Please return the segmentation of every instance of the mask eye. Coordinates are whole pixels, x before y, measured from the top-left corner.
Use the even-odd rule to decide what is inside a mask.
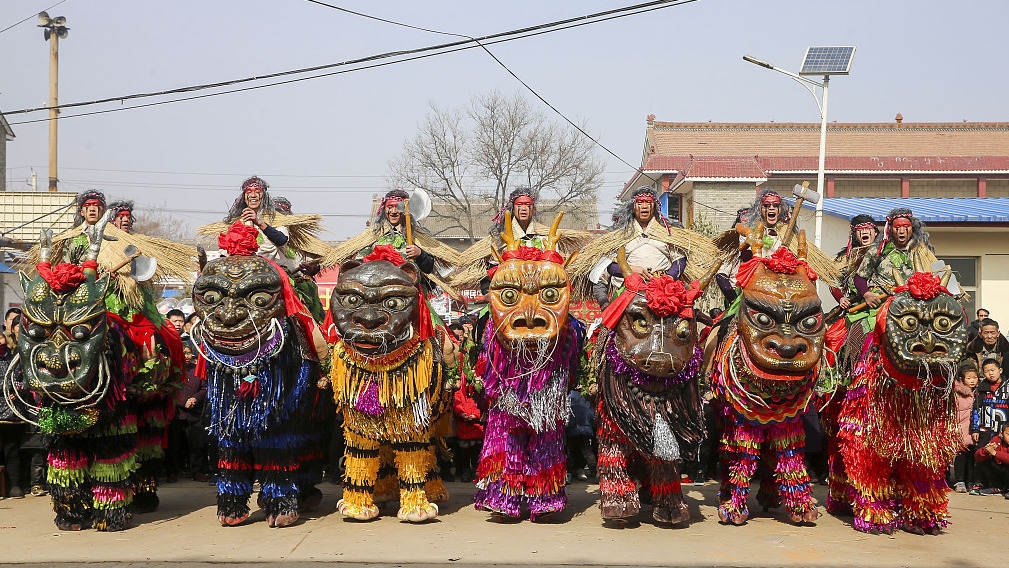
[[[274,295],[268,292],[256,292],[249,297],[249,301],[255,306],[261,308],[268,306],[272,302]]]
[[[637,316],[632,321],[632,328],[634,332],[641,333],[646,333],[648,330],[648,321],[643,317]]]
[[[805,332],[812,332],[817,331],[820,327],[821,321],[821,317],[818,315],[812,315],[802,319],[798,325],[799,329]]]
[[[406,298],[400,297],[390,297],[383,300],[383,305],[387,310],[394,311],[400,311],[407,307],[408,302]]]
[[[202,299],[205,303],[210,304],[215,304],[219,302],[222,298],[221,292],[217,290],[206,290],[202,295]]]
[[[91,330],[89,326],[84,324],[79,324],[71,327],[71,335],[74,339],[78,341],[82,341],[88,338],[90,334]]]
[[[674,332],[677,338],[684,340],[688,339],[690,335],[691,327],[689,320],[681,320],[676,326]]]
[[[513,305],[518,302],[519,297],[519,293],[517,289],[513,288],[504,288],[499,291],[498,294],[499,299],[503,304],[508,305]]]
[[[359,308],[363,303],[363,299],[360,295],[354,294],[348,294],[340,297],[340,302],[345,308],[354,309]]]
[[[749,311],[750,320],[759,327],[767,329],[771,328],[775,323],[772,317],[765,313],[753,310]]]
[[[29,337],[33,340],[38,341],[45,339],[48,335],[48,330],[44,327],[33,323],[29,323],[26,327],[25,331]]]
[[[560,300],[561,294],[559,290],[555,287],[548,287],[540,290],[540,298],[542,302],[547,304],[551,304],[555,303]]]
[[[935,330],[940,333],[947,333],[952,330],[954,324],[952,319],[948,316],[944,315],[939,315],[933,320],[932,325]]]
[[[919,323],[918,318],[914,315],[906,315],[898,319],[899,326],[904,330],[909,332],[913,331],[917,328]]]

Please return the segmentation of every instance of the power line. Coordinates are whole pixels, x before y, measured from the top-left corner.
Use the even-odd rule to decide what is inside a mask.
[[[0,29],[0,33],[3,33],[37,16],[37,14],[33,14],[16,23],[9,26],[1,30]],[[68,0],[61,0],[53,5],[49,7],[44,9],[43,11],[47,11],[60,5]]]
[[[656,0],[651,2],[609,10],[587,15],[489,35],[410,50],[389,52],[346,61],[238,79],[179,88],[149,93],[141,93],[60,105],[51,108],[63,109],[144,98],[197,91],[280,77],[307,73],[406,55],[421,54],[406,58],[349,69],[218,92],[151,103],[57,117],[57,120],[154,106],[293,83],[415,60],[479,47],[516,40],[573,28],[694,2],[698,0]],[[6,115],[21,114],[52,110],[49,106],[7,111]],[[49,121],[49,118],[9,123],[13,125]]]

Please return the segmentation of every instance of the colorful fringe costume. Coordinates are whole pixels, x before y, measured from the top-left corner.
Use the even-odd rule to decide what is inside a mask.
[[[327,354],[309,311],[299,300],[285,271],[270,260],[249,254],[257,249],[254,230],[237,224],[219,242],[232,255],[209,262],[194,285],[194,304],[201,321],[190,331],[200,356],[196,374],[207,379],[207,396],[210,413],[210,434],[217,439],[219,451],[217,493],[218,517],[222,525],[236,525],[246,520],[250,512],[249,500],[256,480],[260,483],[259,505],[264,509],[270,527],[283,527],[296,522],[300,512],[320,502],[322,493],[314,487],[321,479],[321,446],[314,422],[325,409],[319,388],[319,356]]]
[[[495,334],[492,321],[488,323],[483,336],[483,349],[478,358],[477,373],[483,377],[485,392],[490,406],[477,475],[476,508],[519,518],[523,508],[529,509],[533,520],[540,516],[561,510],[565,505],[566,452],[564,442],[565,424],[570,411],[569,391],[578,369],[584,335],[584,326],[573,318],[566,318],[553,354],[517,353],[504,347]]]
[[[376,358],[368,358],[340,341],[333,348],[332,380],[335,399],[344,416],[344,433],[347,447],[344,495],[337,507],[343,515],[361,520],[375,518],[379,512],[374,500],[376,491],[387,492],[390,488],[377,488],[381,473],[385,473],[385,478],[398,479],[400,508],[398,514],[400,520],[415,521],[427,520],[437,515],[438,506],[428,500],[426,488],[431,472],[436,470],[434,450],[431,441],[432,418],[444,412],[445,399],[443,395],[441,354],[430,337],[423,340],[415,336],[392,352]],[[382,460],[381,448],[386,448],[386,461]]]
[[[813,283],[817,276],[804,260],[805,242],[804,232],[799,232],[798,257],[782,246],[770,257],[754,257],[738,268],[737,281],[741,288],[736,318],[728,323],[727,333],[714,354],[712,388],[716,399],[721,405],[723,432],[721,450],[722,482],[719,494],[719,517],[722,522],[741,524],[749,517],[747,501],[751,479],[759,470],[762,480],[757,500],[766,508],[784,506],[794,523],[812,522],[819,516],[810,492],[810,480],[804,464],[805,437],[801,416],[812,400],[821,361],[824,336],[823,314]]]
[[[39,274],[31,281],[22,273],[22,285],[26,300],[17,356],[4,379],[4,397],[19,416],[50,436],[48,479],[57,525],[61,530],[80,530],[91,526],[104,532],[125,529],[134,511],[149,512],[157,508],[156,480],[163,454],[167,424],[173,408],[170,402],[183,377],[182,344],[174,328],[158,327],[138,313],[130,323],[105,309],[110,276],[97,277],[98,266],[92,257],[80,266],[68,263],[51,267],[46,249],[37,267]]]
[[[916,273],[889,298],[880,309],[867,344],[865,357],[843,399],[837,403],[838,457],[844,461],[830,487],[832,508],[844,513],[849,505],[854,514],[854,529],[864,532],[889,534],[899,527],[918,534],[936,534],[948,524],[946,468],[962,447],[955,414],[955,404],[952,393],[952,366],[963,352],[966,338],[960,306],[931,273]],[[914,314],[914,329],[901,328],[910,324],[906,314]],[[903,351],[916,344],[923,345],[922,349]],[[932,329],[918,327],[919,316],[923,327],[932,322]]]

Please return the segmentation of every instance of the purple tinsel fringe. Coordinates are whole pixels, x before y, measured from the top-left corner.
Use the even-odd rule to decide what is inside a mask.
[[[634,384],[638,385],[655,384],[662,384],[667,387],[684,384],[695,379],[703,356],[702,349],[695,344],[691,359],[681,371],[668,377],[658,377],[642,372],[625,360],[615,347],[615,342],[610,342],[606,348],[607,359],[613,371],[618,374],[629,376]]]
[[[514,391],[521,403],[527,401],[529,392],[542,390],[548,383],[550,378],[558,368],[565,365],[573,372],[577,367],[578,356],[577,347],[577,334],[572,331],[570,322],[566,322],[557,341],[553,356],[542,368],[532,371],[528,369],[529,362],[521,360],[499,341],[494,331],[492,318],[488,323],[484,333],[484,353],[487,363],[487,369],[483,378],[486,392],[493,397],[500,395],[502,384]]]
[[[378,382],[374,381],[369,381],[368,386],[358,397],[354,407],[355,410],[371,416],[376,416],[381,415],[384,411],[379,398]]]

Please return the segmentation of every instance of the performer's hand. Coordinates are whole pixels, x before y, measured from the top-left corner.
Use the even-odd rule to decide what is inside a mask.
[[[413,259],[419,257],[423,251],[421,248],[415,245],[408,245],[404,250],[408,258]]]
[[[850,307],[851,307],[851,301],[846,297],[842,297],[839,302],[839,306],[843,309],[846,310]]]
[[[589,397],[593,397],[597,395],[598,393],[598,383],[593,383],[591,384],[590,384],[587,390],[587,394]]]
[[[632,273],[637,274],[642,276],[646,276],[648,274],[648,270],[646,268],[636,265],[629,265],[630,269],[631,269]]]
[[[991,441],[985,448],[986,450],[990,455],[995,456],[997,445],[994,441]]]
[[[298,267],[294,272],[300,272],[305,275],[310,277],[316,275],[321,269],[318,262],[308,261],[300,263]]]
[[[870,308],[874,308],[878,307],[882,302],[884,296],[875,293],[871,291],[867,291],[863,296]]]
[[[197,398],[191,397],[186,400],[184,407],[188,409],[193,408],[197,402]]]
[[[971,434],[972,439],[975,444],[979,441],[979,433],[975,433]]]
[[[250,223],[260,229],[265,229],[267,225],[259,219],[257,212],[251,208],[245,208],[242,213],[241,217],[243,222]]]

